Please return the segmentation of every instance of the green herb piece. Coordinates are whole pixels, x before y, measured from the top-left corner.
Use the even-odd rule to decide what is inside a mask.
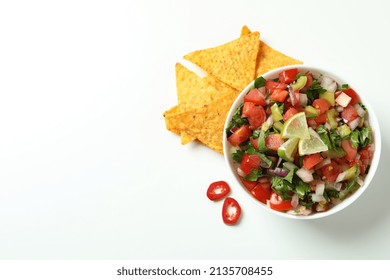
[[[227,136],[229,136],[232,134],[230,130],[234,127],[242,127],[240,126],[245,125],[249,124],[249,121],[246,119],[248,118],[242,118],[241,116],[242,114],[243,104],[237,108],[232,117],[232,119],[226,129]]]
[[[318,99],[320,94],[326,92],[326,89],[322,88],[320,84],[317,79],[313,79],[312,85],[311,86],[306,92],[308,98],[310,102],[310,104],[316,99]]]
[[[310,185],[306,183],[301,180],[297,180],[297,183],[295,185],[295,192],[298,196],[300,199],[304,199],[306,196],[310,191]]]
[[[232,154],[232,159],[236,162],[241,163],[243,155],[244,155],[244,151],[239,149],[237,150],[233,153]]]
[[[359,145],[359,135],[360,135],[359,131],[355,130],[350,133],[350,139],[352,146],[356,149],[358,149]]]
[[[255,88],[259,88],[264,87],[266,83],[266,79],[261,76],[257,78],[256,78],[254,82],[254,86]]]
[[[338,148],[341,147],[341,138],[339,134],[337,133],[335,129],[330,129],[329,133],[330,137],[330,139],[334,148]]]
[[[347,84],[342,84],[340,88],[339,87],[338,91],[348,89],[349,87],[349,85]]]
[[[345,189],[341,191],[340,191],[339,195],[340,199],[343,199],[347,197],[347,195],[355,191],[360,186],[357,182],[356,183],[357,179],[356,177],[355,179],[348,182]]]
[[[317,127],[317,131],[322,141],[327,145],[329,150],[333,149],[334,148],[330,139],[328,135],[328,132],[324,125],[321,125]]]
[[[292,168],[289,172],[283,179],[289,182],[290,183],[292,183],[293,177],[295,173],[295,170],[293,169]]]
[[[263,131],[264,130],[260,130],[258,138],[258,149],[260,152],[264,152],[268,151],[268,147],[267,149],[265,141],[267,134],[268,136],[268,133]]]
[[[262,172],[264,171],[259,169],[253,168],[249,174],[244,177],[245,180],[250,181],[257,181],[258,179],[259,178],[265,176],[264,172]]]
[[[273,166],[273,161],[268,158],[265,154],[259,153],[257,154],[259,155],[261,159],[260,166],[264,167],[265,168],[271,168],[272,164]]]
[[[325,191],[329,197],[339,198],[339,191],[338,191],[334,189],[329,189],[325,190]]]
[[[369,127],[363,127],[360,132],[359,135],[359,139],[360,147],[363,148],[370,144],[372,141],[371,135],[371,131]]]
[[[291,199],[291,194],[293,190],[292,184],[286,181],[283,178],[277,177],[276,176],[271,178],[272,189],[286,201]]]

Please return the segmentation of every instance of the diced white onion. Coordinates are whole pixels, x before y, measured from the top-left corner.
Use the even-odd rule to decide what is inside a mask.
[[[337,84],[332,78],[325,76],[323,76],[321,80],[321,87],[322,87],[328,91],[333,93],[335,92],[337,88]]]
[[[338,182],[339,183],[335,183],[333,186],[333,190],[334,189],[338,191],[340,191],[342,186],[342,183]]]
[[[290,210],[287,212],[288,214],[297,215],[307,216],[312,213],[312,210],[305,207],[306,206],[298,205],[298,207],[292,210]]]
[[[266,121],[269,126],[271,127],[272,126],[274,121],[273,118],[272,113],[267,119]]]
[[[360,117],[364,116],[366,112],[360,105],[361,104],[356,103],[354,106],[355,109]]]
[[[363,179],[359,176],[356,181],[361,187],[364,183]]]
[[[329,130],[331,129],[331,127],[329,123],[327,121],[325,124],[326,129]]]
[[[291,162],[285,162],[284,161],[283,166],[289,170],[298,169],[298,167],[294,164]]]
[[[312,172],[308,170],[303,167],[301,168],[296,171],[296,175],[301,178],[304,182],[309,182],[313,181],[314,178],[313,177]]]
[[[277,163],[276,166],[276,167],[280,167],[279,166],[282,161],[282,158],[279,158]]]
[[[325,188],[325,184],[323,183],[318,183],[316,186],[315,194],[318,195],[323,195]]]
[[[259,89],[259,90],[265,98],[266,95],[266,91],[265,86],[260,88]]]
[[[291,204],[294,209],[299,205],[299,199],[298,195],[294,194],[292,197]]]
[[[237,169],[237,174],[242,177],[245,177],[246,175],[241,169],[239,166]]]
[[[355,157],[356,160],[359,160],[361,156],[358,152]]]
[[[300,93],[299,96],[299,101],[301,106],[306,106],[308,101],[307,95],[305,94]]]
[[[360,117],[358,117],[348,123],[349,126],[351,130],[353,130],[357,128],[360,123]]]
[[[345,109],[341,106],[337,106],[336,109],[336,111],[340,113],[341,112]]]
[[[289,96],[291,100],[291,103],[294,107],[299,101],[300,100],[296,100],[294,91],[291,86],[288,86],[288,90]]]
[[[345,172],[341,172],[337,177],[335,182],[337,182],[335,183],[339,182],[343,181],[347,173],[347,171],[343,171]]]
[[[269,183],[269,181],[268,177],[265,176],[260,178],[259,177],[258,182],[263,183]]]
[[[352,98],[343,92],[341,92],[341,94],[335,99],[336,103],[343,107],[347,107],[350,102]]]
[[[315,202],[320,202],[325,200],[323,195],[319,195],[313,194],[312,197],[312,201]]]
[[[331,159],[329,158],[325,158],[325,159],[314,167],[315,169],[316,170],[317,170],[323,167],[324,166],[325,166],[331,163]]]

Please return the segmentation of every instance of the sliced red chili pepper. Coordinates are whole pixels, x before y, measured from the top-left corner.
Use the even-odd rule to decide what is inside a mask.
[[[207,191],[207,197],[211,200],[213,201],[218,200],[224,197],[230,192],[230,188],[228,184],[224,181],[219,181],[211,183]]]
[[[224,201],[223,207],[222,210],[222,217],[225,224],[230,225],[235,225],[239,219],[241,214],[241,208],[239,204],[235,199],[231,197],[227,197]]]

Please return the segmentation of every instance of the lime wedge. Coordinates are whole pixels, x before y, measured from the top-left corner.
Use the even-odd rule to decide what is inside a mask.
[[[305,113],[301,112],[294,115],[287,120],[284,125],[282,129],[281,134],[282,138],[295,138],[306,139],[310,139],[310,135],[308,129]]]
[[[287,161],[293,162],[295,153],[296,153],[298,145],[299,139],[300,138],[290,138],[279,147],[278,152],[278,156]]]
[[[323,142],[318,134],[311,127],[307,130],[309,131],[310,139],[300,139],[298,146],[299,155],[307,155],[316,153],[326,151],[328,150],[328,146]]]

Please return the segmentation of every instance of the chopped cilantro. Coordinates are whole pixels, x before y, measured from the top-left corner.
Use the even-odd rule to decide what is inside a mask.
[[[257,78],[256,78],[254,82],[254,87],[256,88],[260,88],[265,86],[266,82],[266,80],[261,76]]]

